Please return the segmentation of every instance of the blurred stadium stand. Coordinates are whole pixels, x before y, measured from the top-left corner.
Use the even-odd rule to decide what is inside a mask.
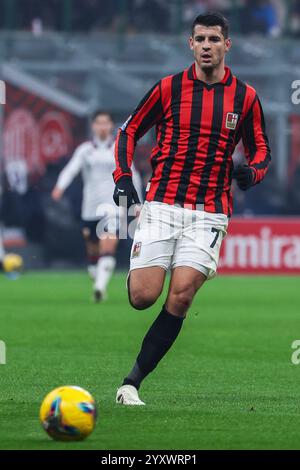
[[[264,183],[248,193],[241,193],[235,188],[235,214],[248,216],[263,215],[300,215],[300,106],[292,103],[292,83],[300,78],[300,51],[298,43],[293,37],[300,34],[300,2],[260,1],[178,1],[122,1],[102,2],[73,0],[59,1],[37,2],[28,0],[7,2],[2,0],[4,14],[0,36],[0,53],[1,75],[7,86],[7,105],[2,108],[2,138],[1,161],[3,193],[2,218],[6,227],[22,227],[21,238],[44,246],[44,263],[65,261],[76,264],[84,261],[84,252],[79,231],[80,201],[80,179],[76,181],[67,192],[63,205],[55,208],[50,199],[50,193],[59,172],[77,145],[88,137],[89,116],[97,108],[109,109],[114,114],[117,124],[122,123],[143,95],[159,78],[187,67],[193,61],[187,45],[187,27],[195,15],[209,6],[224,10],[233,21],[233,46],[227,60],[236,75],[256,88],[263,102],[274,162]],[[137,163],[146,183],[150,170],[147,158],[154,135],[150,134],[143,139],[137,150]],[[150,11],[155,4],[157,18],[165,17],[163,25],[151,26]],[[238,148],[234,158],[242,158],[242,149]],[[83,3],[85,16],[80,19]],[[20,31],[7,31],[17,26]],[[125,249],[124,262],[128,253]]]
[[[45,2],[41,0],[0,0],[0,5],[2,13],[0,26],[5,29],[32,30],[38,33],[42,30],[96,32],[103,31],[136,33],[141,32],[154,32],[178,34],[189,29],[192,19],[198,14],[208,9],[216,9],[225,13],[232,21],[232,31],[236,33],[249,34],[256,33],[274,36],[282,34],[299,35],[300,27],[299,0],[112,0],[108,1],[102,0],[49,0]]]

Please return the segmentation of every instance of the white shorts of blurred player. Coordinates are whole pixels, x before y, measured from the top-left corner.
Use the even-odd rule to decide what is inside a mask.
[[[221,245],[223,239],[227,233],[228,217],[223,214],[209,213],[202,210],[195,210],[158,202],[146,202],[142,208],[137,226],[131,251],[130,271],[137,269],[155,266],[161,267],[167,271],[176,267],[183,266],[191,267],[203,273],[209,280],[216,275]]]
[[[95,226],[95,230],[94,230],[96,238],[100,239],[107,236],[110,238],[119,237],[120,228],[122,224],[126,223],[126,210],[122,207],[118,207],[114,204],[99,204],[96,213],[97,218],[95,222],[94,220]]]

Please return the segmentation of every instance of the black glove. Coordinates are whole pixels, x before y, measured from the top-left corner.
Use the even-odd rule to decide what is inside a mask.
[[[239,165],[233,172],[233,178],[235,178],[237,182],[238,188],[244,191],[249,189],[250,187],[254,185],[255,179],[255,171],[247,165]]]
[[[114,201],[118,207],[120,204],[120,197],[127,197],[127,205],[128,209],[132,204],[140,204],[140,202],[136,189],[135,190],[132,180],[133,179],[129,176],[122,176],[116,183],[116,184],[113,197]]]

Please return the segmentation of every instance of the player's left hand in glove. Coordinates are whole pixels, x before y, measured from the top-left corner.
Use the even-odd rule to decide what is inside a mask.
[[[126,197],[127,199],[127,205],[128,209],[132,204],[140,204],[140,201],[136,190],[133,184],[131,176],[122,176],[116,183],[113,198],[117,206],[121,205],[120,197]]]
[[[238,188],[244,191],[249,189],[250,187],[254,185],[255,181],[255,171],[247,165],[240,165],[234,170],[233,174],[233,178],[235,178],[237,182]]]

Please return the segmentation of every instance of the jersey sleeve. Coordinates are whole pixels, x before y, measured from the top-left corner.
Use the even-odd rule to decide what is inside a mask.
[[[249,165],[255,171],[255,179],[254,184],[258,183],[263,179],[267,172],[269,164],[271,160],[271,152],[268,139],[266,132],[264,115],[260,101],[256,94],[253,102],[242,124],[242,138],[245,151],[245,155]]]
[[[57,184],[56,186],[63,191],[67,188],[82,169],[83,157],[83,148],[81,145],[74,153],[70,160],[61,172],[58,178]]]
[[[127,175],[132,176],[131,166],[137,141],[152,127],[159,122],[163,113],[161,101],[161,87],[159,81],[143,98],[133,113],[119,130],[117,136],[115,150],[116,169],[113,173],[114,181],[116,182],[123,176]]]

